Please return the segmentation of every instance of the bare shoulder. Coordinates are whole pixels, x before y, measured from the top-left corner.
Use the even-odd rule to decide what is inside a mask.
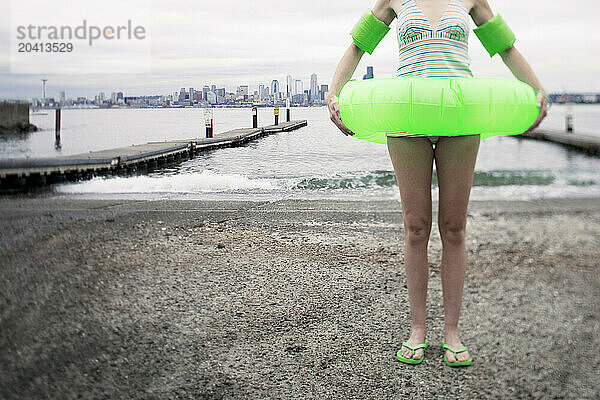
[[[472,0],[472,6],[470,12],[471,17],[476,25],[479,26],[486,22],[494,16],[493,12],[487,0]]]
[[[394,0],[376,0],[375,4],[372,8],[373,15],[378,19],[389,25],[393,20],[397,16],[392,5]]]

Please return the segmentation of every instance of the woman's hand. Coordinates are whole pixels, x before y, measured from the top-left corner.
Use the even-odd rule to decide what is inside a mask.
[[[336,95],[329,95],[326,99],[331,120],[346,136],[350,135],[354,135],[354,132],[353,132],[343,124],[339,111],[338,98]]]
[[[549,105],[547,97],[542,93],[544,91],[538,91],[537,96],[537,107],[541,108],[536,121],[527,129],[526,133],[530,132],[537,127],[546,116],[547,114],[547,110]]]

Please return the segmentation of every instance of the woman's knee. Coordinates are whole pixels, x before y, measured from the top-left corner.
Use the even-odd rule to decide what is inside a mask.
[[[405,239],[408,244],[420,244],[428,242],[431,230],[431,220],[426,218],[419,218],[417,219],[412,219],[409,221],[405,221]]]
[[[465,241],[465,235],[466,221],[459,221],[457,222],[444,222],[439,224],[439,228],[441,239],[443,244],[456,246],[463,245]]]

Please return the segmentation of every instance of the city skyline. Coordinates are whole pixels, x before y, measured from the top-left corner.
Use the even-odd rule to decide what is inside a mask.
[[[256,86],[256,90],[251,90],[251,85],[236,85],[235,90],[212,83],[193,86],[181,87],[178,91],[166,93],[149,93],[133,94],[126,96],[121,89],[103,90],[97,92],[93,95],[93,100],[97,103],[102,103],[105,99],[109,99],[108,93],[113,104],[118,104],[114,96],[119,96],[121,100],[127,97],[168,97],[176,101],[186,101],[203,100],[211,104],[223,104],[216,99],[223,98],[227,95],[244,96],[249,96],[256,101],[263,101],[269,98],[274,102],[288,98],[292,101],[293,97],[297,95],[306,95],[309,103],[324,102],[329,84],[319,84],[317,73],[311,73],[309,89],[304,89],[304,79],[296,79],[291,74],[286,75],[283,84],[277,79],[272,79],[269,84],[261,83]],[[65,104],[66,100],[73,102],[78,99],[89,99],[90,95],[84,95],[79,93],[67,95],[66,90],[57,89],[57,95],[52,95],[52,91],[47,90],[49,79],[43,78],[41,82],[41,96],[33,96],[24,100],[43,105],[46,100],[53,103],[58,102]],[[203,94],[198,100],[194,95],[198,93]],[[214,96],[214,101],[209,100],[209,96]],[[303,101],[299,99],[295,103],[302,103]],[[188,97],[183,97],[186,93],[189,93]]]
[[[235,92],[240,86],[246,86],[249,88],[255,88],[260,94],[261,86],[268,90],[272,85],[273,80],[278,81],[279,91],[286,93],[288,86],[288,78],[292,78],[291,85],[292,94],[305,91],[304,86],[304,82],[310,82],[306,86],[312,89],[312,76],[318,77],[317,73],[313,73],[307,78],[302,78],[298,79],[289,74],[283,75],[284,79],[271,79],[267,82],[259,83],[255,85],[243,84],[234,84],[222,85],[208,79],[210,87],[224,88],[227,92]],[[68,93],[71,98],[83,97],[92,97],[102,92],[106,94],[125,90],[126,89],[113,87],[106,89],[91,89],[80,92],[71,93],[65,88],[52,86],[52,75],[47,75],[51,78],[39,78],[39,93],[33,95],[27,98],[15,99],[8,100],[23,100],[42,99],[45,93],[47,98],[59,98],[62,92]],[[157,93],[149,94],[147,88],[139,88],[139,92],[131,93],[130,91],[131,96],[146,96],[160,94],[166,94],[173,92],[167,90],[166,93]],[[204,87],[208,84],[203,81],[196,85],[192,84],[188,84],[180,87]],[[314,81],[318,85],[317,90],[322,86],[323,82]],[[329,82],[323,84],[329,87]]]
[[[110,97],[107,91],[101,91],[94,95],[93,99],[86,96],[67,96],[66,91],[60,89],[58,97],[47,96],[47,85],[48,79],[42,79],[42,98],[34,97],[27,99],[34,108],[93,107],[107,108],[118,107],[197,107],[230,106],[246,107],[251,106],[324,106],[329,84],[318,84],[318,77],[316,73],[311,73],[309,89],[304,89],[303,79],[296,79],[290,74],[286,75],[284,85],[280,83],[278,79],[272,79],[269,85],[259,84],[256,90],[251,90],[249,85],[237,85],[235,91],[227,91],[227,87],[219,87],[215,84],[206,84],[196,87],[192,86],[182,87],[178,90],[166,94],[146,93],[140,95],[128,96],[121,91],[110,91]],[[372,75],[373,67],[368,67]]]

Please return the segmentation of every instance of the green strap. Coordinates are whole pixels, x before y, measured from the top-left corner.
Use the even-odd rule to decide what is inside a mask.
[[[426,349],[428,346],[428,342],[426,339],[425,342],[421,344],[417,345],[413,347],[411,346],[406,342],[402,342],[402,346],[403,346],[411,350],[412,352],[411,357],[408,358],[412,358],[417,350],[423,348],[421,349]]]
[[[451,351],[455,356],[459,353],[465,352],[467,351],[467,347],[465,346],[458,350],[455,350],[451,348],[451,347],[444,343],[443,345],[443,349],[446,349]]]

